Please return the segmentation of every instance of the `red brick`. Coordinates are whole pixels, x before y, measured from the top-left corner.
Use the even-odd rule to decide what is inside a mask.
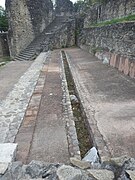
[[[135,76],[135,63],[132,62],[130,65],[129,74],[130,77],[134,78]]]
[[[124,70],[124,74],[127,75],[129,74],[129,71],[130,63],[128,58],[125,59]]]
[[[122,57],[120,57],[120,60],[118,70],[121,71],[122,71]]]
[[[112,54],[110,61],[110,66],[113,66],[114,62],[114,56],[116,55]]]
[[[116,64],[117,54],[115,54],[114,57],[112,66],[115,67]]]
[[[120,60],[120,55],[117,55],[116,60],[115,66],[118,70],[119,66]]]

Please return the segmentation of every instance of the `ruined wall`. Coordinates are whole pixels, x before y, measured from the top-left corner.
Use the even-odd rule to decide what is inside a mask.
[[[69,15],[69,16],[73,14],[73,8],[74,10],[73,5],[73,3],[69,0],[56,0],[56,6],[55,11],[56,15]]]
[[[85,50],[89,52],[97,55],[104,63],[108,63],[114,67],[116,67],[128,75],[130,74],[131,77],[135,77],[135,43],[134,45],[135,39],[135,22],[131,22],[127,23],[122,23],[106,26],[100,27],[96,27],[83,29],[81,33],[78,36],[78,46]],[[132,68],[132,74],[131,76],[130,70],[130,66],[134,68]],[[123,64],[118,64],[120,63],[120,59]],[[123,67],[119,67],[119,65],[121,66]]]
[[[48,24],[52,21],[53,17],[52,18],[53,10],[53,5],[51,1],[52,0],[20,0],[6,0],[6,6],[7,14],[9,22],[9,46],[11,57],[15,57],[21,51],[27,47],[30,43],[39,33],[43,31]]]
[[[85,17],[84,25],[85,27],[89,27],[90,24],[103,21],[110,20],[116,18],[120,18],[128,15],[135,14],[135,1],[133,0],[107,0],[106,3],[101,4],[103,5],[98,4],[91,6],[88,10],[86,14],[86,19]]]
[[[7,33],[0,33],[0,57],[5,56],[9,56],[9,51],[7,39]]]
[[[56,32],[50,33],[47,35],[46,36],[40,46],[42,46],[39,48],[43,51],[46,51],[56,49],[64,48],[69,47],[71,47],[75,45],[75,20],[71,20],[67,22],[60,26],[60,28],[55,31]]]

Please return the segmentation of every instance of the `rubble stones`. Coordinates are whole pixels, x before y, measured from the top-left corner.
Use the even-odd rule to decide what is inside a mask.
[[[89,170],[87,171],[91,174],[89,175],[93,175],[97,180],[113,180],[114,179],[114,175],[113,172],[106,170]]]
[[[1,163],[0,161],[0,175],[3,175],[6,171],[8,168],[9,163]]]
[[[80,168],[81,169],[87,169],[91,167],[90,162],[79,160],[79,159],[75,157],[71,157],[70,160],[71,164],[75,166]]]
[[[92,148],[88,151],[86,155],[83,159],[83,160],[91,163],[95,163],[99,161],[98,153],[96,148],[94,147]]]

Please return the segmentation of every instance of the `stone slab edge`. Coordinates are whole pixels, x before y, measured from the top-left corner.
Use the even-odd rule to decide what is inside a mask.
[[[80,97],[81,106],[84,118],[85,118],[86,123],[88,126],[90,134],[93,144],[93,146],[97,148],[98,152],[101,162],[105,161],[110,159],[110,153],[103,138],[103,137],[99,131],[97,126],[96,121],[94,117],[91,109],[84,103],[88,100],[85,99],[85,97],[80,90],[82,88],[84,93],[86,91],[86,87],[85,89],[82,84],[81,88],[80,85],[76,77],[77,76],[79,76],[79,74],[76,74],[75,69],[71,66],[70,59],[66,51],[65,52],[65,53],[68,63],[72,76],[73,79],[75,83],[76,92],[77,92],[79,99]]]
[[[65,72],[63,61],[62,54],[60,50],[61,65],[60,74],[61,72],[62,85],[63,97],[62,101],[63,107],[63,118],[66,123],[66,127],[67,135],[68,145],[70,157],[75,157],[81,160],[81,158],[79,144],[77,136],[77,134],[75,126],[74,118],[71,104],[68,88]]]
[[[0,175],[3,175],[6,171],[8,169],[9,163],[10,163],[14,161],[16,157],[17,145],[16,143],[1,143],[0,146]]]

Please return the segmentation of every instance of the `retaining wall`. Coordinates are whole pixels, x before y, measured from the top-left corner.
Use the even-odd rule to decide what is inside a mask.
[[[135,14],[135,1],[133,0],[104,0],[104,3],[100,4],[97,4],[92,6],[87,10],[86,17],[84,21],[84,25],[85,27],[89,27],[90,24],[113,19],[115,18],[119,18],[127,16],[133,14]]]
[[[81,32],[78,36],[78,40],[77,42],[78,46],[87,51],[94,54],[104,62],[102,63],[108,63],[112,66],[117,68],[121,71],[125,73],[126,75],[130,75],[131,77],[135,77],[135,26],[135,22],[130,22],[128,23],[121,23],[107,26],[90,28],[84,29]]]

